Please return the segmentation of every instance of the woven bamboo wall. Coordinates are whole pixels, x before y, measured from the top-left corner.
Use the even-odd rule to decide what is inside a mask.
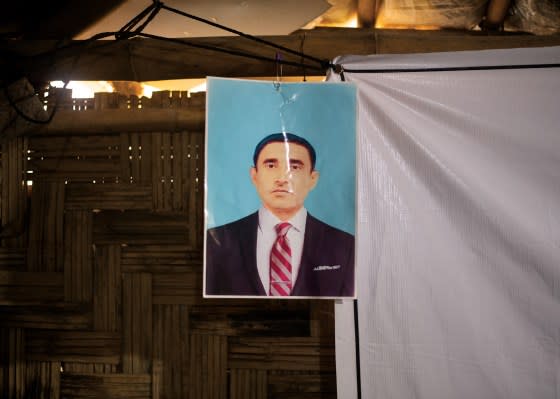
[[[128,398],[253,399],[336,398],[333,305],[331,301],[205,300],[201,297],[202,275],[204,130],[138,131],[126,128],[116,129],[58,134],[54,133],[4,139],[1,144],[0,349],[0,398]],[[156,92],[151,99],[124,96],[114,93],[97,94],[95,100],[72,100],[65,90],[55,92],[58,108],[74,109],[78,119],[94,110],[100,119],[109,110],[180,108],[195,111],[204,106],[204,96],[175,92]]]

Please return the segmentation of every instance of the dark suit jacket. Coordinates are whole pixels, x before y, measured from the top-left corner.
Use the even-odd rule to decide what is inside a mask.
[[[258,273],[256,258],[256,251],[258,220],[258,212],[228,224],[208,230],[206,249],[206,295],[235,295],[246,296],[267,295]],[[297,279],[293,287],[291,296],[322,296],[337,297],[354,295],[354,236],[337,229],[316,219],[308,213],[301,262]]]

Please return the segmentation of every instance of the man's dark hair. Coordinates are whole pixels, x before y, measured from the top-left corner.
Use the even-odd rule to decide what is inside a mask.
[[[312,145],[305,139],[297,135],[290,133],[275,133],[267,136],[260,141],[255,148],[254,152],[253,157],[254,166],[256,167],[259,154],[266,145],[273,142],[290,143],[298,144],[304,146],[307,150],[309,154],[311,161],[311,170],[315,170],[316,153]]]

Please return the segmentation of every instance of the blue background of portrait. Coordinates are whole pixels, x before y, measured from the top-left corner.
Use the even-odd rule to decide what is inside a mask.
[[[206,228],[210,228],[236,220],[256,211],[262,205],[249,176],[254,148],[261,139],[271,133],[286,132],[297,134],[307,139],[314,147],[317,153],[316,169],[321,173],[317,186],[309,194],[304,204],[311,214],[327,223],[350,233],[355,234],[355,176],[356,154],[356,86],[348,83],[282,83],[278,91],[270,81],[254,81],[208,77],[207,82],[206,169]]]

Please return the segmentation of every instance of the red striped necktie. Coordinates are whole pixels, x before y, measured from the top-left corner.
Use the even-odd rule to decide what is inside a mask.
[[[292,227],[290,223],[284,222],[276,225],[277,238],[272,247],[270,258],[270,296],[289,296],[292,288],[292,281],[291,249],[286,235],[289,229]]]

